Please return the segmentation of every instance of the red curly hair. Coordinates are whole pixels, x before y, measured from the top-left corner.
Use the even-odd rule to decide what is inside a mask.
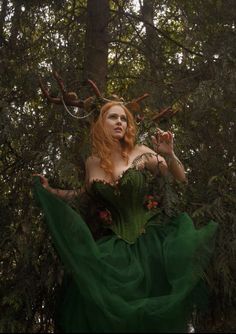
[[[108,112],[110,108],[117,105],[121,107],[125,112],[127,119],[127,128],[124,136],[121,141],[122,155],[123,159],[128,163],[128,154],[131,152],[135,145],[136,133],[136,127],[135,122],[133,116],[129,110],[120,102],[113,101],[107,103],[101,108],[99,116],[96,122],[92,126],[91,130],[92,150],[92,154],[98,156],[100,159],[100,165],[103,170],[112,177],[114,168],[113,164],[111,160],[111,153],[114,147],[114,140],[111,135],[104,126],[105,119]]]

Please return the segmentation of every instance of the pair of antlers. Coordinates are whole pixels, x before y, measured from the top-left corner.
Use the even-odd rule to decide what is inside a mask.
[[[97,86],[93,81],[89,79],[87,80],[93,91],[95,95],[89,97],[84,100],[80,100],[75,92],[70,92],[66,91],[64,83],[62,79],[55,70],[52,73],[54,77],[58,84],[59,88],[61,92],[61,97],[52,97],[49,93],[48,89],[43,85],[41,78],[39,78],[39,83],[43,94],[50,103],[59,104],[57,105],[63,104],[64,99],[64,103],[68,106],[78,107],[80,108],[89,109],[88,107],[96,98],[105,103],[108,102],[113,101],[103,97]],[[137,108],[139,102],[149,96],[149,94],[145,93],[145,94],[137,98],[132,101],[125,104],[128,109],[130,107],[129,106],[134,109]]]
[[[91,112],[92,107],[94,104],[96,99],[104,103],[113,101],[103,97],[100,91],[97,86],[93,81],[89,79],[87,80],[93,91],[94,95],[89,97],[84,100],[79,99],[75,92],[68,92],[65,88],[64,82],[63,81],[56,71],[53,71],[52,74],[56,81],[58,85],[61,92],[61,96],[57,97],[52,97],[49,92],[47,88],[43,85],[41,78],[39,80],[40,87],[44,96],[51,103],[59,105],[64,105],[64,107],[69,106],[81,108]],[[141,108],[139,103],[150,95],[146,93],[141,96],[131,101],[123,104],[134,114],[141,112]],[[174,115],[177,111],[174,112],[171,107],[169,107],[162,110],[156,115],[151,120],[155,122],[159,122],[163,118],[168,118]]]

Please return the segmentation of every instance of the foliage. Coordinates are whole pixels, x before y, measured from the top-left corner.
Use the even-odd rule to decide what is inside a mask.
[[[187,188],[174,184],[175,192],[169,189],[166,182],[166,207],[170,210],[175,204],[179,195],[179,209],[185,210],[192,216],[198,228],[212,218],[219,223],[216,251],[211,265],[208,269],[206,279],[211,290],[209,313],[205,316],[198,314],[195,320],[196,329],[223,332],[235,330],[236,326],[234,313],[236,290],[235,283],[236,241],[235,230],[236,222],[235,201],[235,93],[236,74],[235,35],[235,8],[233,0],[186,1],[180,0],[143,0],[141,9],[131,1],[110,0],[109,45],[107,95],[115,93],[129,100],[149,91],[151,97],[142,102],[144,119],[139,124],[139,138],[148,141],[147,132],[152,131],[158,125],[151,122],[151,118],[162,108],[170,106],[179,111],[174,117],[159,124],[163,129],[170,129],[175,133],[176,153],[187,168],[189,182]],[[41,96],[38,83],[39,74],[49,83],[51,94],[58,95],[58,89],[50,74],[51,69],[56,69],[62,75],[68,89],[74,91],[83,99],[92,94],[82,79],[85,50],[87,2],[82,0],[64,1],[2,0],[0,16],[0,172],[0,217],[1,221],[0,304],[0,332],[54,332],[53,312],[56,290],[60,284],[63,269],[51,243],[40,212],[35,206],[31,192],[33,172],[40,172],[48,176],[52,186],[68,189],[81,186],[84,174],[84,161],[89,152],[89,121],[81,122],[70,117],[62,107],[49,105]]]

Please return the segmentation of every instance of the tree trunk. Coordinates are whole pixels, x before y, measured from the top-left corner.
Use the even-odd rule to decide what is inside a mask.
[[[154,0],[144,0],[141,8],[141,12],[146,32],[146,37],[145,42],[146,40],[145,56],[148,62],[149,70],[154,83],[153,88],[153,92],[157,100],[159,105],[162,105],[162,93],[160,89],[163,79],[160,70],[162,67],[159,57],[161,53],[160,46],[160,41],[158,38],[156,31],[154,27]],[[158,90],[155,88],[158,87]]]
[[[5,20],[7,8],[7,0],[3,0],[1,5],[0,20],[0,47],[4,45],[2,44],[7,44],[5,40],[5,38],[3,32],[3,31]]]
[[[103,92],[106,86],[108,65],[108,41],[109,43],[108,34],[109,10],[109,0],[88,0],[87,5],[87,26],[85,42],[84,76],[85,79],[90,79],[96,82],[101,92]]]

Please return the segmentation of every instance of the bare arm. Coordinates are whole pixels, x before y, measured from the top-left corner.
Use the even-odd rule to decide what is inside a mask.
[[[186,182],[187,184],[187,178],[185,174],[185,170],[183,165],[176,155],[173,153],[172,155],[168,155],[162,156],[158,154],[157,157],[154,156],[147,159],[146,166],[154,175],[159,173],[164,176],[168,174],[169,173],[171,173],[175,180],[182,182]],[[156,154],[155,151],[149,150],[155,154]]]
[[[61,189],[53,188],[50,186],[47,178],[41,174],[34,174],[35,176],[39,176],[40,178],[41,183],[43,187],[53,194],[64,200],[68,201],[71,200],[79,195],[83,192],[83,188],[82,188],[78,190],[65,190]]]
[[[81,193],[80,189],[79,191],[75,190],[66,190],[60,189],[49,187],[45,189],[49,190],[48,191],[62,199],[67,201],[71,200],[79,195]]]
[[[173,151],[173,154],[165,155],[165,160],[167,164],[168,168],[168,169],[175,179],[182,182],[187,182],[187,178],[185,174],[185,170],[183,165]]]
[[[155,151],[144,145],[140,146],[142,153],[150,153],[154,154],[147,157],[145,165],[148,170],[150,170],[151,173],[155,175],[159,173],[160,174],[164,176],[169,174],[167,173],[171,173],[175,180],[187,183],[187,178],[185,174],[185,169],[183,165],[176,155],[175,154],[173,150],[168,151],[168,150],[165,152],[161,152],[158,150]],[[155,147],[155,143],[154,141],[154,145]]]
[[[185,172],[184,166],[183,165],[174,152],[173,135],[170,131],[165,132],[160,129],[158,129],[156,136],[152,136],[152,140],[157,153],[160,153],[165,161],[166,167],[166,168],[173,176],[176,180],[183,182],[187,182],[187,178]]]

